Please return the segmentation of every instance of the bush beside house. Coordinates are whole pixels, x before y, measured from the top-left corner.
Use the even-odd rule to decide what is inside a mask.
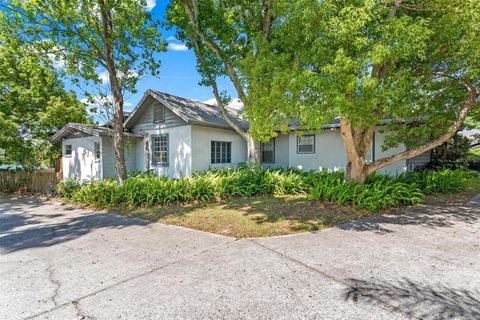
[[[324,200],[341,205],[349,204],[355,207],[376,211],[385,208],[406,205],[414,205],[422,202],[424,194],[460,192],[470,187],[480,185],[480,178],[477,172],[459,169],[445,169],[437,171],[425,171],[401,175],[397,177],[376,174],[370,177],[364,186],[344,181],[342,171],[332,172],[327,171],[313,172],[305,172],[292,169],[288,170],[264,170],[256,168],[233,168],[229,169],[218,169],[178,179],[172,179],[144,174],[129,177],[122,186],[112,179],[89,183],[81,186],[70,179],[64,180],[58,187],[59,194],[75,203],[99,208],[120,207],[148,207],[191,202],[210,202],[220,199],[261,195],[286,195],[305,194],[312,200]]]

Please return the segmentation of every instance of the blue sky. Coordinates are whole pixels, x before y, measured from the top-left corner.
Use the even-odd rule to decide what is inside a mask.
[[[140,79],[137,85],[138,92],[135,94],[126,94],[125,110],[132,110],[140,100],[146,90],[153,89],[204,102],[207,101],[213,101],[213,94],[211,88],[198,85],[200,77],[196,69],[196,60],[194,52],[174,38],[174,32],[171,30],[162,30],[163,37],[169,45],[167,51],[157,55],[161,62],[160,74],[158,78],[149,76]],[[163,20],[166,8],[168,4],[168,0],[147,0],[147,4],[152,8],[151,12],[158,19]],[[237,96],[232,84],[226,79],[219,79],[218,83],[221,90],[226,90],[231,96],[233,100]],[[83,98],[82,91],[76,87],[67,83],[65,87],[75,91],[80,99]]]

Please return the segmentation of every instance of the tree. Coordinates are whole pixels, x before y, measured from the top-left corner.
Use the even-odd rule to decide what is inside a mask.
[[[27,167],[33,167],[50,162],[61,154],[60,146],[52,146],[49,142],[50,137],[69,122],[83,123],[88,120],[84,104],[79,101],[74,93],[65,91],[63,84],[58,78],[57,73],[48,60],[36,55],[27,54],[22,47],[10,40],[8,47],[0,40],[0,147],[4,153],[3,162],[23,165]]]
[[[227,107],[230,97],[224,92],[219,91],[217,81],[218,77],[226,77],[230,79],[234,86],[238,96],[244,106],[244,110],[248,110],[251,105],[247,90],[248,84],[244,75],[243,62],[249,53],[262,43],[270,41],[270,30],[274,20],[272,4],[272,0],[258,1],[247,1],[243,0],[233,1],[185,0],[173,0],[167,10],[167,18],[171,27],[176,27],[178,39],[185,41],[189,47],[194,49],[198,62],[197,67],[202,77],[201,85],[211,86],[218,106],[225,120],[247,143],[247,162],[259,162],[258,148],[251,134],[241,129],[230,117]]]
[[[66,73],[74,77],[74,81],[79,84],[81,79],[97,85],[102,82],[98,74],[99,70],[106,70],[114,108],[113,131],[113,140],[115,159],[115,168],[119,182],[123,183],[126,177],[126,170],[124,150],[123,108],[125,92],[134,92],[138,79],[147,73],[158,75],[159,61],[154,57],[155,53],[165,50],[165,44],[160,38],[158,24],[147,11],[145,0],[52,0],[32,1],[12,0],[3,5],[6,7],[3,23],[5,27],[10,26],[10,34],[14,37],[23,39],[35,51],[52,56],[58,61],[64,62]]]
[[[478,114],[480,87],[480,0],[391,0],[369,1],[341,0],[299,0],[287,3],[280,20],[272,29],[272,40],[269,47],[261,50],[261,54],[249,59],[248,89],[253,105],[245,111],[251,120],[251,132],[256,137],[270,137],[276,135],[276,130],[287,131],[286,122],[296,120],[305,129],[317,129],[337,116],[341,116],[341,132],[348,160],[345,178],[362,184],[370,174],[393,163],[413,157],[442,144],[460,129],[467,115]],[[365,158],[370,147],[374,133],[380,124],[389,135],[383,147],[388,148],[404,144],[408,147],[406,151],[368,163]]]

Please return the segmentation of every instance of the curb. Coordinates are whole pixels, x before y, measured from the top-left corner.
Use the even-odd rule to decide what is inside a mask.
[[[477,194],[472,200],[471,199],[469,203],[468,203],[469,205],[480,206],[480,194]]]

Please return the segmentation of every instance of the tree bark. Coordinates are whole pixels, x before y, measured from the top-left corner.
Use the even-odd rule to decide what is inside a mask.
[[[345,174],[345,180],[350,181],[354,181],[359,184],[364,184],[368,176],[368,166],[365,157],[369,150],[375,129],[375,125],[368,128],[361,128],[357,127],[346,117],[341,117],[341,132],[347,157],[347,164]]]
[[[348,181],[353,181],[357,183],[358,184],[363,185],[366,181],[368,177],[368,168],[366,164],[365,163],[357,162],[352,162],[348,160],[346,169],[345,174],[345,180]]]
[[[112,93],[114,105],[113,130],[113,144],[115,159],[115,168],[118,181],[122,185],[127,177],[127,173],[125,161],[124,147],[123,120],[123,110],[124,100],[122,91],[118,82],[117,74],[115,65],[113,45],[113,24],[111,14],[111,10],[107,5],[104,0],[98,0],[100,10],[102,19],[104,41],[105,43],[105,52],[106,66],[109,77],[109,82]]]
[[[361,128],[357,127],[345,116],[341,118],[341,132],[347,157],[347,165],[344,178],[348,181],[354,181],[360,184],[364,184],[369,175],[381,169],[391,165],[399,161],[409,159],[419,155],[445,143],[460,129],[469,112],[478,104],[477,100],[480,93],[469,81],[464,81],[468,94],[456,119],[448,131],[434,140],[412,149],[368,163],[366,161],[365,157],[371,145],[376,126],[374,125],[368,128]]]
[[[260,163],[261,159],[260,158],[259,146],[258,143],[256,143],[251,135],[247,134],[246,138],[245,139],[247,143],[247,162],[250,163]]]

